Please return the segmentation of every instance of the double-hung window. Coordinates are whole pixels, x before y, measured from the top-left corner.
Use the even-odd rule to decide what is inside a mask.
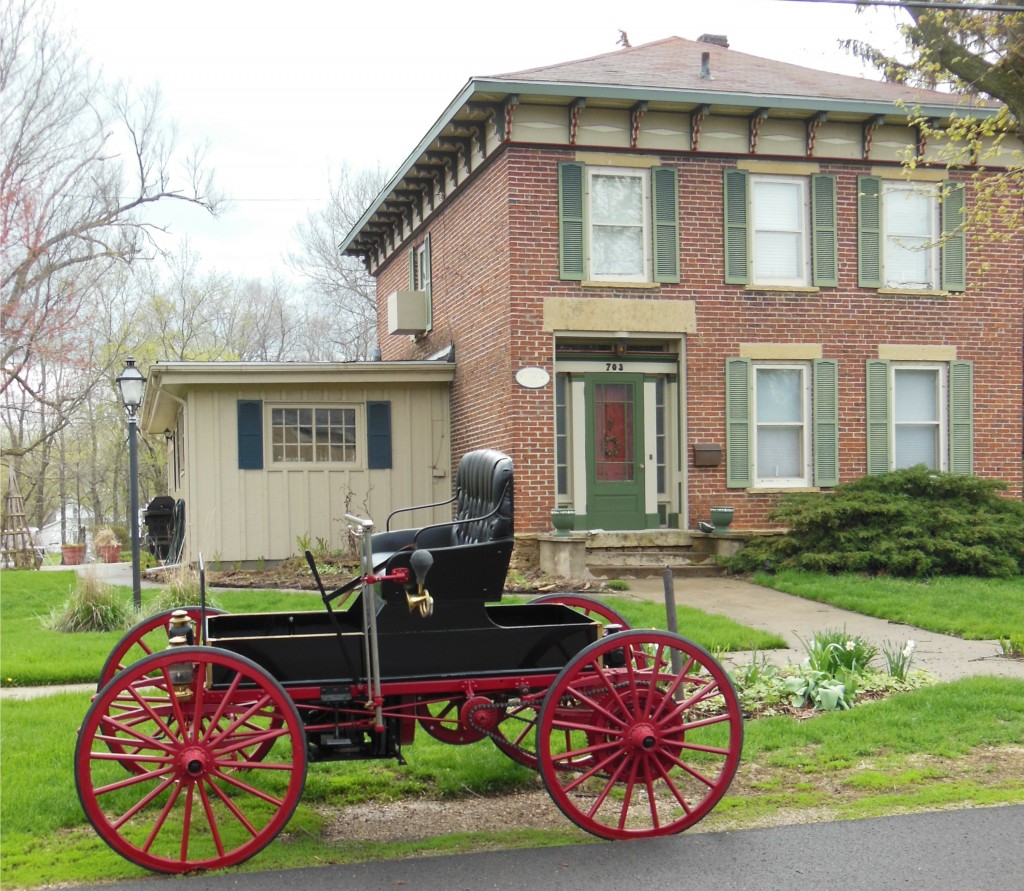
[[[752,280],[758,284],[805,286],[809,284],[808,237],[809,210],[807,200],[807,178],[771,177],[754,176],[750,180]]]
[[[431,243],[430,234],[428,233],[421,244],[409,252],[409,290],[423,292],[425,296],[424,313],[425,311],[424,328],[428,332],[432,327],[432,276]]]
[[[965,289],[965,239],[962,229],[965,190],[956,183],[890,181],[872,176],[860,176],[858,180],[858,273],[860,287],[932,291],[936,290],[961,291]]]
[[[560,278],[569,280],[624,283],[666,283],[679,281],[678,181],[676,170],[666,167],[647,168],[590,166],[577,162],[564,162],[559,165],[559,226]]]
[[[868,453],[868,473],[878,473],[920,465],[936,470],[971,473],[973,465],[973,367],[971,362],[923,363],[870,360],[867,365]]]
[[[754,486],[807,486],[811,484],[809,415],[810,411],[809,368],[806,363],[792,365],[754,365],[753,370],[754,410]]]
[[[834,286],[838,283],[835,177],[830,175],[792,176],[754,174],[740,169],[727,169],[724,177],[725,282],[768,287]]]
[[[830,359],[807,361],[756,361],[744,358],[726,360],[726,462],[728,487],[749,488],[787,488],[836,485],[838,481],[838,409],[837,362]]]

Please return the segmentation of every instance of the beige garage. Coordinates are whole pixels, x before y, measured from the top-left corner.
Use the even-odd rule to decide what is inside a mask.
[[[326,540],[334,549],[342,542],[346,512],[371,517],[381,529],[392,507],[444,501],[452,488],[449,430],[449,390],[456,366],[449,361],[395,361],[391,362],[321,363],[172,362],[151,365],[140,421],[142,431],[155,438],[164,436],[168,447],[168,494],[184,503],[183,561],[195,561],[201,553],[206,560],[251,565],[263,560],[274,561],[299,553],[299,540]],[[450,510],[441,508],[422,512],[409,522],[428,523],[449,518]]]

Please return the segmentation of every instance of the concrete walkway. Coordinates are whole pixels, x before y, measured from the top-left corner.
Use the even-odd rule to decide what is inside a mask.
[[[1024,660],[1003,657],[997,641],[969,641],[847,611],[762,587],[734,578],[703,578],[683,579],[676,577],[673,582],[676,603],[727,616],[743,624],[778,634],[790,644],[787,650],[766,651],[763,655],[775,664],[801,663],[805,655],[800,639],[810,642],[814,634],[834,629],[845,629],[851,636],[857,635],[877,646],[887,645],[889,649],[901,648],[909,639],[915,642],[913,669],[923,669],[943,681],[983,674],[1024,679]],[[651,600],[664,601],[664,580],[659,578],[629,579],[629,594]],[[722,660],[727,664],[741,666],[750,664],[753,653],[735,653]],[[680,633],[686,637],[686,627],[680,627]]]

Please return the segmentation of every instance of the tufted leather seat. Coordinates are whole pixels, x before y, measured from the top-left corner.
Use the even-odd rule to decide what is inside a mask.
[[[493,449],[482,449],[466,453],[460,461],[456,476],[455,495],[447,503],[456,503],[454,521],[417,528],[382,532],[372,535],[373,562],[375,567],[382,566],[395,552],[417,548],[433,549],[514,539],[513,461],[508,455]],[[393,513],[388,521],[397,514],[439,504],[400,509]]]

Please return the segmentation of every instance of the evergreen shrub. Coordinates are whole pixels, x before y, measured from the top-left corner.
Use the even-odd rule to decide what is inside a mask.
[[[788,569],[834,573],[855,572],[913,578],[940,575],[964,575],[982,577],[1010,577],[1024,573],[1024,503],[999,494],[1007,487],[1000,481],[933,471],[921,466],[863,478],[840,485],[829,494],[796,493],[784,497],[769,518],[788,527],[784,535],[754,539],[726,564],[735,572]]]

